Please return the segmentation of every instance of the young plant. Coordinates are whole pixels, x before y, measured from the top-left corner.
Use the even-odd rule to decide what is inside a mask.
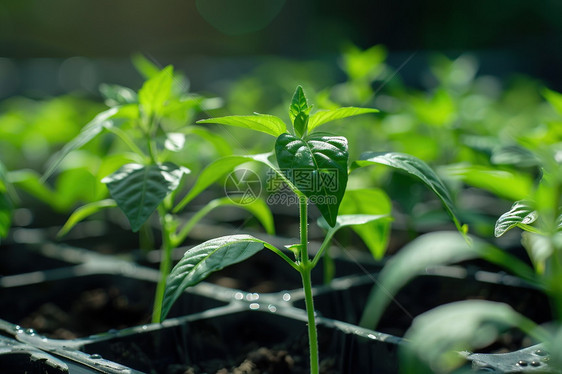
[[[558,321],[562,321],[562,175],[560,167],[560,158],[561,150],[551,146],[540,149],[535,152],[537,158],[540,162],[542,175],[537,187],[527,198],[515,202],[509,211],[500,216],[496,223],[495,230],[495,236],[500,237],[513,228],[517,227],[523,230],[521,243],[526,250],[533,266],[538,282],[552,301],[554,314]]]
[[[428,266],[453,263],[471,259],[480,258],[500,266],[546,294],[550,300],[555,321],[551,328],[545,329],[513,309],[509,305],[487,301],[465,301],[439,307],[415,318],[406,336],[410,343],[403,348],[403,373],[430,372],[450,372],[463,363],[465,359],[457,352],[483,347],[493,342],[499,332],[512,327],[517,328],[546,345],[551,357],[549,362],[557,368],[562,367],[562,352],[560,348],[562,312],[562,270],[561,266],[562,246],[562,177],[560,171],[560,150],[553,146],[543,146],[533,151],[519,148],[519,155],[531,155],[540,167],[541,176],[536,185],[523,200],[516,201],[509,211],[500,216],[495,225],[495,236],[500,237],[510,230],[519,228],[523,230],[521,243],[528,253],[532,266],[505,251],[500,249],[481,239],[472,238],[470,246],[455,233],[431,233],[417,239],[404,248],[387,263],[380,275],[378,286],[373,292],[361,322],[364,327],[374,328],[392,297],[411,279],[419,274]],[[491,185],[489,190],[500,190],[502,185]],[[428,344],[429,337],[439,344]],[[516,148],[511,148],[510,152],[515,152]]]
[[[7,236],[11,225],[12,219],[12,215],[14,207],[14,193],[13,188],[7,179],[7,172],[4,165],[0,161],[0,241]]]
[[[300,241],[287,246],[293,258],[271,244],[250,235],[225,236],[207,241],[189,250],[171,272],[167,282],[162,315],[163,320],[173,304],[185,289],[198,283],[212,272],[246,259],[264,248],[271,250],[288,263],[301,276],[308,322],[311,373],[317,374],[319,369],[318,344],[311,281],[311,273],[329,246],[334,233],[343,227],[363,225],[391,218],[385,214],[353,214],[339,215],[338,211],[346,190],[348,175],[348,146],[346,137],[316,131],[318,127],[331,121],[369,113],[376,113],[376,109],[347,107],[313,113],[302,88],[298,86],[294,94],[289,109],[292,128],[290,133],[286,124],[278,117],[260,114],[248,116],[229,116],[199,121],[199,123],[214,123],[247,128],[268,133],[276,138],[274,149],[277,165],[269,160],[273,153],[242,157],[246,160],[251,159],[266,165],[273,170],[279,180],[283,181],[298,199],[300,229]],[[442,197],[444,187],[430,169],[418,159],[387,153],[383,154],[367,154],[357,167],[378,163],[386,164],[399,169],[403,169],[422,179]],[[315,204],[321,215],[319,224],[328,231],[319,249],[311,259],[308,244],[309,203]]]
[[[0,102],[0,156],[5,168],[5,178],[18,194],[17,202],[31,213],[30,217],[41,216],[40,209],[46,207],[37,203],[45,204],[52,212],[67,214],[79,204],[93,201],[99,198],[99,181],[95,179],[94,171],[100,160],[95,153],[99,147],[99,143],[90,145],[87,150],[83,150],[72,161],[62,165],[60,172],[50,185],[42,183],[40,170],[44,165],[45,159],[63,144],[70,140],[80,131],[79,124],[98,112],[102,104],[92,100],[66,95],[47,99],[35,100],[22,97],[15,97]],[[40,220],[34,219],[27,222],[36,224]],[[16,219],[15,225],[23,222]]]
[[[429,312],[415,319],[407,335],[413,344],[403,351],[405,373],[419,372],[420,363],[429,368],[429,360],[440,366],[440,372],[449,372],[463,362],[462,356],[453,354],[453,350],[466,350],[480,347],[492,343],[498,332],[508,327],[518,328],[537,341],[544,344],[545,352],[549,352],[548,363],[550,369],[555,371],[562,368],[562,351],[561,347],[562,327],[562,269],[561,265],[562,247],[562,177],[560,171],[560,150],[548,146],[531,153],[540,161],[542,176],[538,185],[526,199],[515,202],[509,211],[500,216],[495,225],[495,236],[499,237],[517,227],[523,230],[521,243],[527,251],[533,267],[526,264],[504,253],[502,261],[495,261],[533,284],[549,297],[555,321],[547,328],[540,326],[514,310],[508,305],[484,301],[466,301],[443,306]],[[436,323],[441,327],[440,331],[447,331],[447,338],[441,334],[433,334],[433,337],[447,343],[430,348],[427,343],[428,331],[434,330]],[[456,325],[456,334],[451,334],[451,327]],[[490,255],[490,248],[484,254]],[[459,319],[465,323],[459,324]]]
[[[518,328],[537,341],[543,343],[543,355],[549,354],[536,362],[541,366],[536,370],[558,372],[562,369],[562,193],[561,154],[559,128],[562,111],[562,94],[545,89],[543,95],[559,115],[555,120],[547,119],[541,131],[523,132],[516,141],[520,144],[500,145],[492,149],[491,160],[494,164],[514,166],[518,172],[501,168],[470,168],[462,173],[464,182],[484,188],[497,195],[515,200],[511,208],[497,219],[494,229],[494,235],[499,238],[509,231],[517,228],[522,230],[521,243],[530,258],[530,265],[489,244],[479,241],[488,248],[475,255],[496,263],[525,280],[547,295],[551,304],[554,321],[544,325],[538,325],[516,311],[508,305],[486,301],[465,301],[442,306],[426,313],[415,319],[406,337],[412,343],[402,351],[404,373],[433,372],[451,372],[465,360],[458,352],[485,346],[492,342],[499,332],[509,327]],[[427,340],[430,336],[440,343],[432,346]],[[385,287],[385,282],[381,282],[381,287]]]
[[[45,177],[54,171],[64,157],[105,131],[115,134],[127,150],[106,157],[114,162],[111,172],[100,181],[107,186],[111,198],[99,200],[79,208],[71,215],[58,235],[64,235],[83,219],[105,208],[119,207],[128,219],[132,231],[136,232],[149,225],[148,221],[155,211],[158,215],[162,238],[162,255],[160,265],[160,276],[155,295],[152,319],[156,322],[160,320],[165,282],[172,265],[171,259],[172,251],[183,243],[197,222],[212,209],[228,205],[240,206],[255,215],[262,223],[269,233],[273,233],[273,221],[267,205],[262,200],[256,200],[250,204],[237,205],[235,199],[221,198],[211,201],[185,223],[175,213],[181,209],[175,206],[175,197],[182,189],[182,182],[190,171],[185,164],[176,163],[178,158],[175,154],[185,148],[186,136],[194,133],[221,145],[212,134],[203,130],[195,131],[184,125],[191,110],[200,110],[207,102],[204,98],[184,92],[171,66],[158,69],[145,60],[141,60],[141,68],[152,75],[137,92],[124,87],[103,85],[102,92],[111,107],[94,118],[73,141],[67,144],[51,162]],[[227,172],[201,173],[199,184],[190,190],[189,199],[194,198],[204,189]],[[188,200],[184,199],[180,207],[184,206]]]

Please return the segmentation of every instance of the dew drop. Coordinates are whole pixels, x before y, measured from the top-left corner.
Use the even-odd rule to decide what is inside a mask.
[[[255,301],[259,299],[259,294],[255,293],[250,293],[246,295],[246,300],[249,301]]]

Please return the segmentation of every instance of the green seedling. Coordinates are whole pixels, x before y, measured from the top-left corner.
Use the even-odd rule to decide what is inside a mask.
[[[364,50],[359,49],[356,45],[348,45],[343,52],[341,56],[341,67],[347,77],[347,81],[337,87],[339,94],[344,100],[354,102],[363,103],[370,102],[376,93],[373,88],[375,86],[375,82],[379,81],[379,87],[382,83],[380,81],[389,70],[385,63],[387,52],[384,46],[380,45],[376,45]]]
[[[524,200],[515,201],[510,210],[499,217],[495,226],[495,236],[500,237],[510,230],[517,228],[522,230],[522,245],[526,249],[532,264],[532,267],[504,253],[498,253],[504,260],[495,262],[531,283],[549,297],[556,323],[547,328],[536,324],[507,305],[485,301],[468,301],[443,306],[429,312],[415,320],[407,336],[413,344],[403,352],[405,373],[419,372],[421,366],[434,368],[437,362],[441,372],[450,372],[462,363],[462,357],[454,354],[451,350],[466,350],[482,347],[493,342],[498,333],[509,327],[520,329],[529,336],[545,345],[545,351],[550,354],[548,363],[551,369],[556,370],[562,368],[562,355],[561,344],[562,330],[559,325],[562,320],[562,270],[561,266],[562,246],[562,176],[560,172],[560,162],[557,155],[560,151],[548,146],[535,152],[521,151],[532,155],[538,161],[543,175],[538,184]],[[441,327],[440,331],[447,331],[447,336],[440,334],[428,334],[438,323]],[[428,344],[427,337],[431,336],[446,343],[437,345]],[[488,248],[481,257],[485,258],[498,249]],[[456,329],[455,334],[450,333],[452,328]]]
[[[194,134],[209,140],[211,144],[220,146],[216,153],[224,153],[223,143],[212,134],[202,129],[194,130],[184,124],[190,119],[189,113],[208,107],[211,102],[202,97],[185,92],[178,76],[174,74],[172,65],[160,70],[145,60],[137,58],[135,61],[142,71],[151,76],[144,83],[138,92],[125,87],[104,85],[101,89],[110,108],[100,114],[84,127],[80,134],[63,148],[51,161],[45,177],[53,173],[63,159],[99,135],[106,132],[115,135],[119,142],[116,152],[107,156],[106,174],[101,181],[106,185],[111,198],[100,199],[76,209],[58,234],[63,236],[79,222],[106,208],[118,207],[126,216],[133,232],[149,228],[151,216],[156,212],[162,237],[162,254],[160,266],[160,279],[157,286],[152,317],[155,322],[160,321],[161,309],[165,283],[172,265],[171,259],[172,251],[183,243],[197,222],[213,209],[224,206],[240,206],[256,216],[270,234],[274,232],[272,216],[266,204],[258,199],[249,204],[239,205],[235,199],[221,198],[210,201],[200,211],[185,222],[176,214],[180,209],[175,204],[175,198],[182,190],[182,186],[190,170],[176,154],[189,146],[187,137]],[[211,173],[203,171],[196,186],[188,194],[188,199],[194,198],[207,187],[222,177],[228,170],[218,171],[214,169]],[[181,207],[185,206],[187,200],[183,199]]]
[[[4,165],[0,161],[0,244],[2,238],[5,238],[8,234],[12,221],[12,217],[14,206],[14,202],[15,194],[12,187],[10,183],[7,179],[7,172]]]
[[[403,373],[434,372],[451,372],[463,364],[464,358],[457,352],[481,348],[492,343],[500,332],[510,328],[517,328],[538,341],[546,344],[552,366],[562,367],[562,352],[560,346],[562,311],[562,271],[560,267],[562,248],[562,176],[560,172],[559,149],[555,146],[543,146],[533,151],[521,148],[516,152],[520,155],[530,155],[540,170],[540,178],[523,199],[515,202],[510,210],[500,216],[495,225],[494,235],[499,237],[516,228],[523,230],[521,243],[528,253],[531,265],[481,239],[471,237],[471,246],[454,233],[431,233],[414,240],[389,261],[380,274],[378,288],[374,289],[361,322],[364,327],[375,328],[385,308],[399,289],[429,266],[448,264],[479,258],[502,267],[549,297],[556,322],[550,330],[539,326],[507,305],[486,301],[467,301],[441,306],[416,318],[405,337],[412,343],[405,346],[402,353]],[[488,180],[488,190],[498,191],[506,187],[501,178]],[[429,337],[440,344],[430,344]],[[516,148],[511,148],[510,153],[515,152]]]
[[[0,157],[7,171],[5,177],[18,193],[18,203],[34,211],[34,206],[27,203],[30,197],[32,204],[39,201],[55,212],[68,213],[79,204],[94,201],[100,197],[100,183],[95,177],[95,169],[101,160],[96,152],[101,144],[92,143],[73,158],[72,162],[63,163],[56,178],[51,181],[50,185],[41,182],[41,170],[46,159],[57,149],[76,135],[80,130],[79,124],[100,110],[100,103],[68,95],[40,100],[36,100],[20,97],[11,98],[0,103]]]
[[[433,263],[456,261],[463,258],[482,258],[499,265],[546,294],[550,302],[554,319],[552,323],[538,325],[505,304],[481,300],[464,301],[439,307],[416,318],[405,337],[411,342],[401,351],[403,373],[457,372],[458,367],[464,363],[464,357],[459,352],[487,346],[495,340],[498,334],[509,328],[517,328],[536,341],[543,343],[543,356],[548,352],[549,356],[538,362],[542,370],[557,372],[562,368],[562,270],[561,266],[562,246],[562,177],[560,163],[559,118],[547,119],[541,131],[513,132],[522,134],[516,139],[519,144],[496,144],[489,148],[492,166],[467,166],[454,169],[466,183],[485,189],[501,197],[516,200],[508,211],[501,215],[495,223],[494,236],[501,237],[510,230],[522,229],[521,242],[531,260],[529,264],[481,240],[474,240],[473,245],[470,249],[456,238],[446,237],[441,234],[412,243],[411,251],[393,260],[393,264],[380,283],[382,289],[391,286],[390,296],[407,280],[398,275],[402,268],[402,277],[407,273],[412,277],[417,269],[408,266],[408,262],[413,263],[422,258],[426,258],[430,248],[433,255]],[[544,89],[543,95],[558,115],[562,114],[562,94]],[[549,366],[546,370],[543,363]]]
[[[523,230],[521,243],[528,253],[538,282],[549,296],[553,303],[554,312],[558,320],[562,322],[562,175],[560,171],[559,150],[554,147],[545,147],[535,152],[540,163],[542,175],[537,187],[524,199],[515,202],[509,211],[505,213],[497,220],[494,233],[496,237],[500,237],[510,230],[517,227]]]
[[[267,133],[276,138],[274,148],[276,165],[270,159],[274,153],[240,157],[244,160],[252,159],[271,168],[279,179],[286,184],[298,200],[300,228],[300,241],[286,246],[290,254],[262,240],[249,235],[238,235],[216,238],[190,249],[173,269],[168,278],[164,299],[162,319],[164,319],[173,304],[188,287],[195,285],[211,273],[224,267],[244,260],[266,247],[278,255],[301,275],[308,320],[308,332],[310,352],[310,371],[315,374],[319,372],[317,333],[311,282],[311,273],[329,246],[334,235],[339,229],[350,226],[359,226],[390,220],[389,214],[339,214],[339,208],[345,198],[348,176],[348,145],[345,137],[317,131],[320,126],[332,121],[363,114],[376,113],[375,109],[349,107],[313,112],[300,85],[294,93],[289,110],[292,128],[290,133],[288,126],[278,117],[260,114],[248,116],[228,116],[199,121],[199,123],[214,123],[251,129]],[[445,188],[433,172],[420,160],[405,155],[389,153],[366,153],[362,159],[354,164],[354,168],[378,164],[384,164],[411,174],[419,178],[433,189],[448,207],[448,195]],[[309,251],[308,231],[309,219],[309,204],[314,204],[320,213],[319,225],[327,231],[318,251],[312,257]],[[219,160],[213,167],[224,167]],[[312,189],[309,181],[315,181]]]

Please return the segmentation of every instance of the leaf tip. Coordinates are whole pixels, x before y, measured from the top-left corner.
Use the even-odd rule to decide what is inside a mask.
[[[56,235],[56,239],[59,240],[63,237],[65,236],[68,231],[68,229],[67,231],[64,227],[62,228],[58,231]]]

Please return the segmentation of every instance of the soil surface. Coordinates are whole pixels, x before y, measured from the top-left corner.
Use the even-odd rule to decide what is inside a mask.
[[[104,346],[88,347],[87,350],[106,349],[102,356],[144,372],[171,374],[280,374],[286,373],[301,374],[309,374],[308,337],[300,332],[294,335],[290,334],[282,342],[273,337],[271,342],[265,342],[262,335],[259,343],[253,342],[250,335],[231,340],[223,336],[223,341],[212,331],[205,328],[192,330],[183,339],[178,339],[176,334],[168,335],[164,334],[152,338],[147,346],[141,337],[111,342],[103,342]],[[319,332],[320,360],[320,374],[336,374],[340,372],[337,367],[336,359],[327,354],[327,346],[334,334]],[[170,351],[171,346],[182,352],[178,358]],[[264,335],[260,328],[255,334]],[[181,347],[184,340],[188,341],[186,346]],[[180,363],[186,360],[190,363]]]
[[[205,362],[195,366],[175,365],[170,365],[167,369],[166,374],[201,374],[205,373],[228,374],[283,374],[287,373],[302,374],[309,374],[309,369],[303,365],[309,359],[302,356],[302,352],[299,353],[295,352],[290,353],[286,350],[282,349],[272,349],[261,347],[247,353],[247,356],[241,358],[241,362],[233,366],[225,367],[225,363],[220,360]],[[325,374],[338,374],[334,367],[334,360],[329,358],[320,362],[320,373]]]
[[[18,324],[24,328],[30,328],[50,338],[59,339],[73,339],[103,332],[113,329],[119,329],[144,324],[150,322],[150,313],[145,305],[131,304],[126,296],[121,293],[119,289],[112,287],[108,289],[98,288],[82,292],[66,311],[52,302],[43,303],[38,309],[22,319]]]

